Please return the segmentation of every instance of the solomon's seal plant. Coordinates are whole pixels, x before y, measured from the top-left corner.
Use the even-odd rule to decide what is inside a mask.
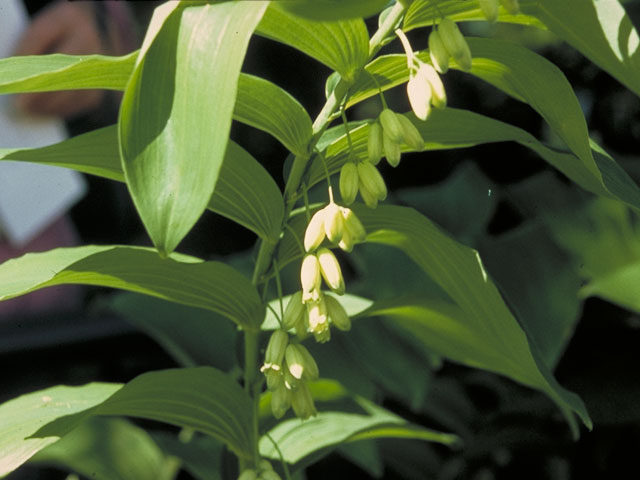
[[[462,228],[449,234],[409,204],[411,197],[389,188],[389,165],[395,173],[422,156],[406,154],[509,141],[531,150],[572,182],[609,206],[599,212],[640,208],[640,190],[615,160],[591,139],[576,95],[559,68],[527,47],[505,40],[463,34],[506,22],[555,33],[633,91],[640,94],[640,68],[608,40],[626,32],[638,37],[617,0],[455,0],[373,1],[298,0],[292,1],[170,1],[156,9],[141,49],[124,57],[51,55],[0,60],[0,93],[91,88],[120,90],[124,95],[117,124],[48,147],[0,149],[0,159],[57,165],[125,183],[154,247],[88,245],[28,255],[0,264],[0,299],[10,299],[44,287],[68,283],[99,285],[159,298],[191,313],[163,325],[148,321],[173,346],[180,345],[182,368],[148,372],[124,384],[96,383],[75,387],[53,387],[17,398],[0,405],[0,477],[28,462],[57,462],[83,474],[107,471],[108,454],[85,463],[75,444],[82,435],[106,435],[108,425],[141,438],[136,447],[120,453],[122,461],[140,458],[140,449],[155,453],[141,479],[174,478],[182,468],[198,478],[276,479],[301,477],[306,466],[336,450],[376,474],[370,455],[383,445],[370,442],[383,437],[460,446],[459,437],[409,422],[374,402],[380,384],[392,390],[397,402],[419,410],[430,401],[420,376],[435,369],[445,360],[497,374],[541,394],[562,414],[574,436],[593,425],[581,399],[558,383],[552,371],[573,330],[573,323],[558,329],[521,309],[524,299],[495,278],[512,270],[466,244],[483,243]],[[323,108],[309,112],[289,93],[271,81],[241,71],[253,35],[294,48],[330,69]],[[554,139],[553,146],[518,127],[463,108],[447,82],[456,74],[478,79],[518,101],[527,103],[545,122]],[[256,249],[242,257],[252,266],[250,272],[237,262],[206,260],[179,253],[179,245],[207,208],[255,233]],[[250,152],[229,137],[232,120],[266,132],[285,147],[283,190]],[[227,353],[232,367],[189,361],[189,354],[203,339],[192,312],[206,315],[208,342]],[[464,189],[440,202],[439,224],[452,216],[466,228],[483,220],[451,209],[471,199],[472,189]],[[119,416],[164,422],[180,428],[175,438],[161,442]],[[580,295],[614,295],[599,275],[604,269],[590,268]],[[240,342],[218,340],[227,322],[235,326]],[[550,221],[543,225],[560,242],[569,228]],[[619,23],[598,20],[604,4],[619,16]],[[375,286],[382,267],[391,269],[386,291]],[[208,474],[194,466],[194,458],[208,459]],[[585,25],[598,25],[607,35],[593,36]],[[408,38],[419,38],[426,49],[415,51]],[[615,293],[617,301],[636,308],[626,295]],[[185,333],[177,339],[166,331]]]

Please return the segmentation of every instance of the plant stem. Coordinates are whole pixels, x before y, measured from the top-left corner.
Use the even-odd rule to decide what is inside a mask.
[[[258,378],[259,352],[259,330],[244,330],[244,336],[245,356],[244,379],[245,390],[252,398],[254,414],[253,437],[254,441],[253,462],[239,458],[240,473],[247,468],[256,468],[260,459],[258,444],[259,436],[258,415],[261,383]],[[311,153],[305,155],[299,155],[294,158],[293,165],[286,183],[284,195],[285,201],[285,212],[284,219],[285,225],[297,199],[296,194],[299,188],[311,157]],[[313,124],[313,136],[309,144],[307,152],[312,152],[323,131],[328,127],[344,98],[344,94],[337,98],[334,89],[321,111],[316,118]],[[393,30],[404,13],[404,7],[397,2],[381,26],[371,39],[369,45],[369,60],[373,57],[381,47],[383,42]],[[252,279],[253,286],[257,286],[271,266],[275,250],[278,242],[261,239]]]

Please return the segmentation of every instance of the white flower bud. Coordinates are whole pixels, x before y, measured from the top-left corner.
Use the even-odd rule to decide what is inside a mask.
[[[309,351],[302,345],[298,344],[291,344],[287,347],[286,356],[286,360],[289,371],[293,377],[299,380],[303,378],[307,380],[316,380],[320,374],[316,363]]]
[[[324,209],[324,221],[325,233],[330,242],[336,243],[339,241],[342,235],[343,225],[343,219],[338,205],[331,201]]]
[[[424,77],[429,84],[431,91],[431,103],[437,108],[441,109],[446,107],[447,101],[446,93],[443,82],[435,69],[430,64],[421,64],[418,74]]]
[[[361,162],[357,165],[359,178],[362,184],[365,188],[367,190],[379,200],[384,200],[387,195],[387,189],[383,177],[375,166],[367,162]]]
[[[337,259],[331,250],[326,248],[322,248],[317,251],[317,256],[320,267],[321,274],[327,284],[331,290],[340,295],[344,294],[345,290],[345,285],[342,273]]]
[[[412,109],[417,118],[423,121],[426,120],[431,110],[431,103],[432,89],[426,78],[422,75],[420,75],[420,70],[416,73],[412,73],[407,84],[407,94]]]
[[[321,244],[325,237],[325,227],[324,225],[325,213],[323,208],[313,215],[305,231],[304,244],[305,250],[308,252],[314,250]]]
[[[381,113],[379,117],[379,120],[383,128],[383,133],[386,135],[396,143],[400,143],[402,140],[402,130],[401,126],[398,121],[396,113],[386,107]]]
[[[492,23],[497,21],[498,15],[498,0],[478,0],[479,4],[484,16],[487,20]]]
[[[317,258],[315,254],[307,254],[304,258],[302,263],[300,276],[302,289],[303,293],[309,293],[319,289],[321,285],[321,281],[320,266]]]
[[[449,68],[449,59],[450,55],[443,43],[440,35],[436,28],[433,28],[428,37],[428,43],[430,58],[433,65],[438,72],[442,74],[446,73]]]
[[[357,168],[354,162],[348,161],[341,167],[339,182],[339,186],[342,199],[345,204],[350,205],[356,198],[358,190],[358,177]]]
[[[308,316],[308,331],[314,334],[316,340],[321,342],[328,341],[330,336],[330,332],[325,299],[323,294],[317,302],[311,302],[307,304]]]
[[[348,331],[351,327],[351,322],[349,317],[346,311],[339,301],[331,296],[327,295],[325,298],[327,309],[328,315],[332,323],[339,329],[343,331]]]
[[[382,136],[383,132],[383,128],[379,121],[376,121],[369,125],[368,142],[367,150],[368,152],[368,160],[375,165],[379,162],[382,156],[383,142]]]

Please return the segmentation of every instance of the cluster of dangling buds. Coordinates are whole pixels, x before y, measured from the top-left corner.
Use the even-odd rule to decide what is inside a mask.
[[[257,469],[246,469],[242,471],[237,480],[281,480],[280,476],[273,468],[270,462],[265,459],[260,460],[260,461]]]
[[[281,418],[291,406],[299,418],[305,419],[317,413],[307,382],[316,380],[319,374],[317,365],[311,354],[299,341],[312,334],[317,342],[323,343],[330,340],[330,325],[347,332],[351,327],[351,321],[345,309],[337,299],[321,290],[323,281],[334,294],[341,295],[345,293],[345,283],[337,258],[330,249],[322,245],[325,239],[346,251],[351,251],[355,244],[364,241],[366,234],[363,225],[351,209],[337,205],[330,190],[330,203],[313,215],[305,231],[304,242],[305,255],[303,259],[300,273],[301,289],[292,295],[284,311],[280,328],[272,333],[266,351],[264,364],[261,369],[266,378],[267,387],[271,394],[271,407],[274,417]],[[289,331],[294,331],[297,338],[291,337]]]
[[[520,9],[518,0],[478,0],[479,4],[484,16],[489,22],[493,22],[497,21],[499,5],[501,4],[506,11],[510,14],[515,15],[519,13]]]
[[[266,378],[267,387],[271,394],[271,409],[275,418],[281,418],[292,407],[297,417],[305,419],[317,413],[311,393],[306,382],[316,380],[319,374],[317,364],[307,349],[299,343],[290,342],[290,335],[283,329],[277,329],[271,335],[265,355],[265,362],[261,369]]]

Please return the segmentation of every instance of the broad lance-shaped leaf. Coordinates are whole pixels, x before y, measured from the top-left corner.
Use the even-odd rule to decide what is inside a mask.
[[[312,124],[308,114],[298,101],[285,91],[271,82],[252,75],[242,74],[239,79],[237,96],[234,113],[234,119],[246,124],[270,133],[279,140],[292,152],[296,155],[307,155],[307,146],[312,136]]]
[[[387,0],[350,0],[346,2],[343,0],[290,0],[286,2],[276,2],[273,7],[288,11],[298,16],[308,19],[318,21],[338,20],[361,17],[367,17],[379,12],[389,3]]]
[[[278,2],[274,2],[265,13],[256,30],[257,34],[285,44],[297,49],[340,73],[341,77],[348,82],[353,81],[357,73],[367,60],[369,52],[369,37],[365,23],[361,18],[331,22],[320,22],[309,20],[296,16],[277,6]]]
[[[477,1],[441,0],[435,3],[431,0],[414,0],[407,10],[404,20],[403,26],[403,30],[408,31],[415,28],[422,27],[430,27],[437,23],[444,17],[448,17],[455,21],[481,21],[486,22],[486,18],[483,13]],[[535,26],[539,28],[544,28],[544,26],[536,17],[523,13],[516,15],[510,15],[503,7],[499,7],[497,22],[515,23],[518,24]],[[519,0],[520,8],[525,12],[529,12],[529,6],[536,3],[536,0]]]
[[[124,90],[133,71],[138,52],[133,52],[125,57],[54,55],[19,57],[0,60],[0,93],[40,92],[67,89],[81,89],[94,88]],[[259,77],[240,73],[237,95],[233,115],[234,119],[269,133],[295,154],[304,155],[312,133],[311,119],[300,103],[287,92],[273,83]]]
[[[0,264],[0,300],[10,299],[45,287],[63,284],[83,284],[104,286],[137,292],[192,306],[206,309],[219,313],[245,328],[253,329],[258,328],[264,317],[265,309],[256,290],[248,279],[228,265],[218,262],[204,262],[196,258],[178,254],[164,260],[152,249],[140,247],[116,246],[86,246],[73,248],[61,248],[41,253],[32,253]]]
[[[227,144],[240,70],[249,40],[268,3],[264,2],[225,2],[176,9],[169,13],[153,40],[144,44],[135,69],[126,88],[120,112],[119,134],[124,173],[136,207],[155,245],[164,255],[172,251],[193,226],[206,207],[215,187]]]
[[[278,238],[284,210],[282,197],[279,189],[275,182],[265,169],[244,149],[230,140],[228,144],[217,185],[208,205],[209,209],[236,222],[252,231],[265,240],[272,241]],[[0,160],[26,161],[70,168],[78,171],[119,181],[125,181],[118,150],[116,126],[110,126],[71,138],[54,145],[30,149],[0,149]]]
[[[93,417],[82,423],[69,433],[31,458],[30,463],[38,465],[51,465],[81,474],[85,477],[97,480],[156,480],[162,477],[168,459],[146,431],[121,418],[107,418]]]
[[[381,243],[401,249],[435,281],[449,296],[455,304],[455,311],[448,312],[452,317],[456,310],[456,322],[443,323],[438,340],[446,339],[446,343],[440,343],[441,354],[464,363],[498,372],[526,385],[546,393],[559,407],[567,419],[575,435],[579,432],[573,413],[578,414],[587,427],[591,428],[591,421],[581,399],[561,387],[541,360],[534,344],[530,344],[525,333],[511,313],[484,268],[478,252],[460,244],[442,232],[424,216],[410,208],[394,206],[380,206],[374,210],[356,206],[356,212],[368,232],[367,242]],[[423,315],[410,306],[404,306],[401,302],[395,306],[400,316],[405,315],[418,321]],[[428,329],[430,334],[439,328],[436,319],[435,326]],[[428,340],[428,334],[424,332],[424,339]],[[384,313],[394,314],[393,309]]]
[[[640,189],[624,170],[603,150],[591,141],[592,153],[600,173],[598,177],[594,176],[591,170],[572,153],[550,148],[544,145],[529,133],[517,127],[465,110],[447,108],[443,110],[434,109],[426,122],[420,122],[409,113],[409,118],[419,130],[426,142],[423,150],[433,150],[468,147],[479,144],[506,141],[515,141],[532,150],[583,188],[596,194],[620,200],[636,208],[640,208]],[[325,153],[326,162],[330,173],[336,173],[351,154],[363,160],[367,158],[367,139],[369,126],[365,123],[350,132],[353,147],[350,151],[346,136],[342,136],[328,147]],[[318,159],[311,164],[309,186],[324,180],[324,168]],[[405,146],[402,151],[412,151]]]
[[[143,374],[124,385],[118,384],[93,383],[78,387],[59,386],[24,395],[0,405],[0,476],[5,475],[17,468],[40,450],[57,441],[90,417],[100,415],[120,415],[159,421],[182,427],[190,428],[211,436],[223,442],[238,456],[246,458],[252,456],[253,434],[253,410],[250,398],[231,377],[211,367],[162,370]]]
[[[640,95],[640,37],[630,18],[619,0],[538,0],[534,2],[523,2],[522,7],[523,12],[535,16],[543,22],[546,27],[571,45],[638,95]]]
[[[460,441],[455,435],[438,432],[417,426],[363,398],[355,397],[355,403],[359,412],[321,411],[318,415],[303,422],[297,419],[291,419],[281,422],[260,439],[259,447],[261,455],[274,459],[280,459],[280,451],[286,463],[295,464],[302,461],[307,457],[320,451],[325,455],[342,444],[360,440],[380,438],[396,438],[415,439],[451,445],[455,445]],[[274,446],[273,441],[278,445],[278,451]]]
[[[137,50],[125,56],[113,57],[98,55],[86,55],[82,56],[59,54],[15,57],[0,59],[0,94],[23,92],[46,91],[94,88],[118,90],[123,90],[133,69],[138,54]]]

